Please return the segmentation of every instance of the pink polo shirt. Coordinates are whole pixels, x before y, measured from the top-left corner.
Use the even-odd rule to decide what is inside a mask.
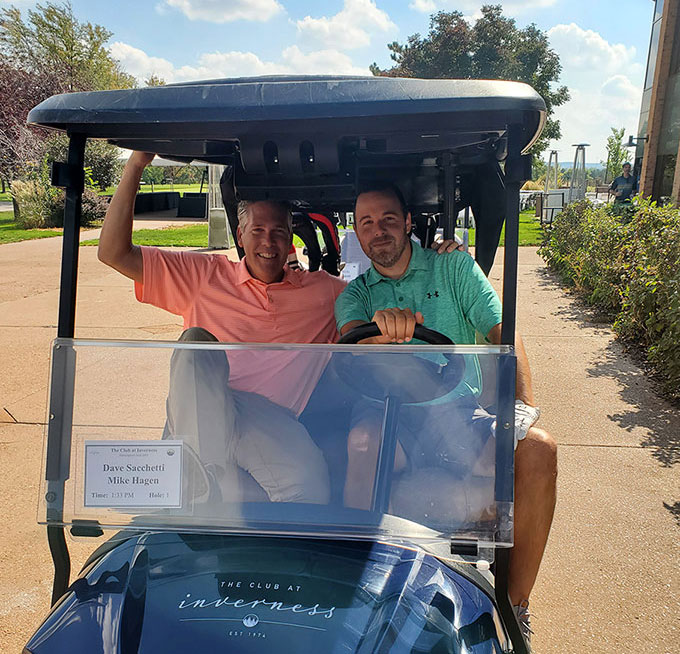
[[[173,252],[152,247],[142,247],[143,261],[143,284],[135,283],[135,292],[137,299],[182,316],[185,329],[195,326],[209,330],[220,342],[239,343],[332,343],[338,339],[334,317],[334,302],[346,285],[343,281],[322,271],[310,273],[286,267],[283,281],[271,285],[252,278],[243,260],[237,263],[228,260],[226,256],[214,254],[208,255],[191,251]],[[259,393],[299,415],[303,410],[329,358],[318,353],[255,351],[228,352],[230,368],[230,385],[233,389]]]

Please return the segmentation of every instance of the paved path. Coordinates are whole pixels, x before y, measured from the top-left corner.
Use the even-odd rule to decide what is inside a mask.
[[[680,574],[678,570],[680,523],[680,420],[677,412],[656,395],[646,372],[625,354],[606,326],[593,321],[553,280],[532,247],[520,251],[520,302],[518,319],[532,363],[537,397],[544,412],[540,425],[554,433],[560,444],[559,501],[554,527],[532,606],[535,612],[535,651],[539,654],[590,653],[671,654],[680,642]],[[0,245],[0,371],[0,516],[3,526],[0,554],[0,652],[18,652],[48,610],[52,570],[44,529],[35,523],[46,405],[50,341],[55,337],[58,294],[60,238]],[[135,303],[131,283],[97,262],[94,248],[81,249],[77,337],[173,339],[182,331],[180,321],[167,313]],[[72,543],[75,571],[94,547],[92,541]],[[501,278],[498,266],[490,275],[496,285]]]

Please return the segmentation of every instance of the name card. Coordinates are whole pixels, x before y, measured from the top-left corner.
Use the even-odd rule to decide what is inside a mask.
[[[180,508],[182,501],[181,492],[183,441],[85,441],[85,463],[84,506],[89,507],[132,508],[154,507],[159,508]]]

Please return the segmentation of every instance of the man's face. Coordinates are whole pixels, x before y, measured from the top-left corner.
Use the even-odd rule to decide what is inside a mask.
[[[237,232],[237,239],[240,246],[244,249],[248,268],[253,277],[267,283],[280,281],[283,277],[283,269],[286,262],[292,241],[292,233],[285,210],[275,204],[263,201],[254,203],[249,206],[249,216],[244,226],[239,225]]]
[[[355,230],[363,251],[374,262],[386,268],[395,265],[408,245],[411,222],[410,214],[404,215],[398,198],[390,192],[372,191],[358,195],[355,208]]]
[[[631,171],[631,167],[630,164],[625,164],[622,169],[625,176],[630,175]]]

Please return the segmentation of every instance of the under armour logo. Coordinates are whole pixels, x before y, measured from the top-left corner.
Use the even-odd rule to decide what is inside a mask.
[[[429,292],[427,293],[427,297],[428,299],[432,299],[434,297],[439,297],[439,295],[438,291],[433,292],[435,293],[431,293]]]

